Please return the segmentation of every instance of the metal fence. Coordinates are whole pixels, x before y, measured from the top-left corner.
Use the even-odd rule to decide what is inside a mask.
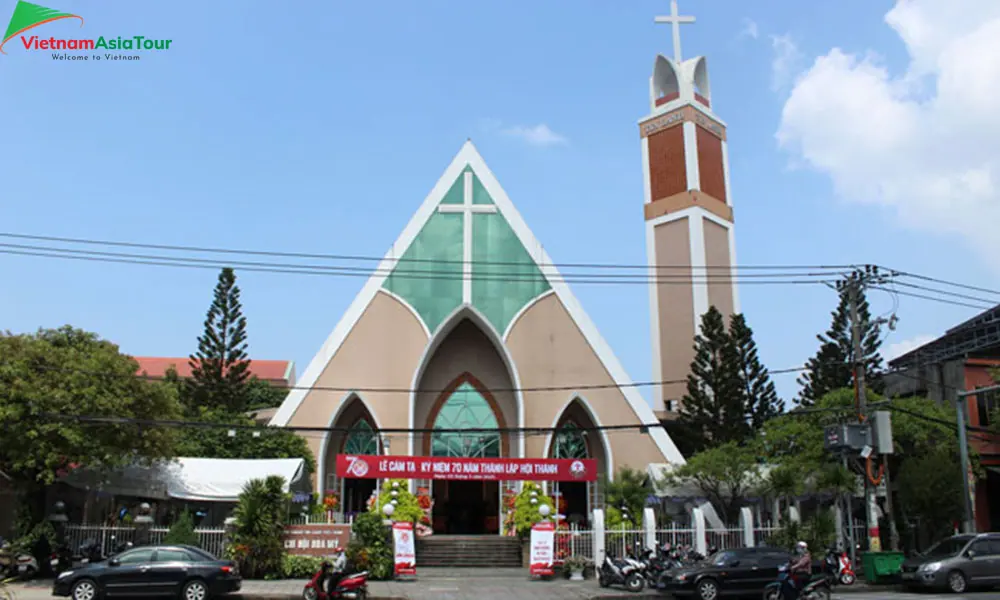
[[[594,555],[594,533],[592,529],[572,525],[567,529],[561,529],[556,531],[556,539],[557,559],[562,560],[576,555],[593,561]],[[564,554],[564,556],[559,556],[559,554]]]
[[[310,525],[353,524],[355,513],[346,514],[342,512],[338,512],[330,511],[317,516],[309,514],[301,515],[297,515],[289,517],[289,525]]]
[[[98,544],[104,557],[112,554],[118,545],[130,542],[134,544],[136,539],[136,528],[127,526],[87,525],[68,525],[66,529],[67,541],[71,550],[76,552],[84,542],[92,540]],[[225,531],[221,529],[198,528],[194,530],[199,535],[199,547],[216,556],[222,556],[224,552]],[[162,527],[154,527],[149,530],[149,544],[156,544],[162,543],[170,529]]]
[[[706,544],[707,548],[716,548],[720,550],[724,550],[745,547],[745,543],[744,528],[710,529],[706,530]]]
[[[658,547],[662,547],[664,544],[668,543],[673,547],[683,546],[694,547],[695,533],[694,529],[688,526],[671,523],[669,527],[659,529],[655,530],[655,535]]]
[[[605,554],[610,557],[620,557],[626,555],[626,547],[630,547],[633,551],[640,551],[646,546],[645,541],[645,531],[640,529],[626,529],[623,527],[619,529],[607,529],[605,532]]]

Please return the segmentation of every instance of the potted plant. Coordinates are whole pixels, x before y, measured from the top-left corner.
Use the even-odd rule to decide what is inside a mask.
[[[573,555],[564,562],[564,567],[570,574],[570,580],[579,581],[584,580],[584,571],[590,562],[589,560],[584,557],[576,555]]]

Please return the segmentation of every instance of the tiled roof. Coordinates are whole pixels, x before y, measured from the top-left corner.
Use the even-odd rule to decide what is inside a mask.
[[[150,377],[161,377],[165,375],[168,369],[172,366],[182,378],[192,376],[188,357],[175,358],[171,357],[133,357],[139,364],[138,374],[144,373]],[[261,360],[251,359],[250,370],[251,374],[262,380],[286,380],[286,375],[294,372],[291,368],[293,362],[281,360]]]

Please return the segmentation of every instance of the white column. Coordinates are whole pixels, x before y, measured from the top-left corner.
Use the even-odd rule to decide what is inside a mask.
[[[698,159],[697,136],[696,124],[690,121],[685,121],[682,126],[683,130],[686,173],[688,190],[693,190],[700,191],[700,171]]]
[[[593,559],[595,566],[599,569],[605,557],[605,517],[603,509],[595,509],[592,515],[593,529],[592,533],[593,537],[593,550],[594,554]]]
[[[837,545],[838,549],[843,550],[845,545],[844,541],[846,538],[844,527],[844,516],[840,501],[834,506],[834,515],[836,535]]]
[[[657,548],[656,531],[656,520],[654,510],[647,506],[643,511],[643,525],[645,536],[645,544],[646,548],[655,550]]]
[[[695,551],[703,555],[707,554],[707,545],[706,524],[703,511],[699,508],[695,507],[691,511],[693,529],[694,545]]]
[[[740,522],[743,534],[744,544],[747,548],[755,546],[754,533],[754,519],[752,510],[748,507],[742,507],[740,511]]]
[[[790,522],[799,523],[801,522],[801,516],[800,509],[798,501],[788,507],[788,514]]]
[[[692,283],[694,322],[695,332],[700,334],[701,316],[709,309],[708,280],[705,276],[709,273],[705,267],[707,262],[704,235],[704,218],[700,210],[695,210],[688,216]]]

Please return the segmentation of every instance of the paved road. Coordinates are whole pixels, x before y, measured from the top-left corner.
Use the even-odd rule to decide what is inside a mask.
[[[594,580],[574,582],[563,579],[548,581],[529,580],[523,569],[463,571],[459,573],[426,569],[421,572],[418,582],[370,582],[370,589],[373,599],[446,600],[496,600],[519,599],[586,600],[602,598],[630,598],[636,600],[644,598],[664,597],[648,591],[642,594],[630,594],[622,590],[601,590]],[[1000,600],[1000,592],[986,592],[955,595],[940,593],[905,593],[894,589],[857,587],[843,588],[834,592],[834,600]],[[305,581],[246,581],[241,595],[244,600],[293,600],[300,597]],[[50,600],[51,583],[39,581],[11,586],[16,595],[16,600]]]

